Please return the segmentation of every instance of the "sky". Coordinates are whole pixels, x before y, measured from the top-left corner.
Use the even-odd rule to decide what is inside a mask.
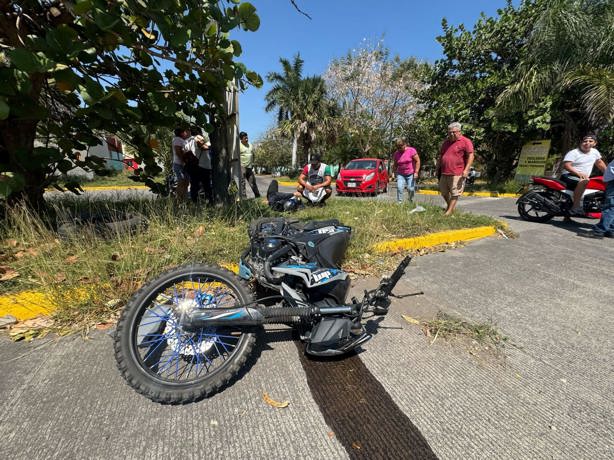
[[[394,0],[384,1],[362,0],[295,0],[296,4],[313,18],[308,19],[294,8],[289,0],[251,0],[261,20],[260,28],[255,32],[235,32],[232,37],[241,41],[243,53],[238,59],[250,69],[259,73],[265,82],[260,89],[250,88],[239,96],[240,129],[249,133],[253,142],[270,127],[275,124],[275,112],[266,113],[264,98],[270,86],[266,81],[266,74],[272,71],[281,72],[280,57],[290,59],[298,52],[305,61],[303,76],[319,75],[323,73],[332,59],[344,56],[352,49],[359,48],[365,39],[373,43],[381,39],[392,55],[398,55],[402,58],[413,56],[422,60],[433,62],[442,56],[442,50],[435,38],[442,33],[441,21],[444,16],[450,24],[457,25],[462,23],[471,29],[483,11],[487,16],[496,16],[497,9],[505,6],[507,0]],[[514,0],[516,6],[520,1]]]

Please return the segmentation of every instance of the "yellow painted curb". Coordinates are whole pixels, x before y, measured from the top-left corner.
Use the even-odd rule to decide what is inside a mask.
[[[464,192],[462,196],[471,196],[484,197],[515,198],[519,196],[518,194],[512,193],[487,192],[486,192]],[[420,190],[416,193],[426,195],[438,195],[441,193],[436,190]]]
[[[142,189],[147,189],[148,187],[144,185],[130,185],[126,186],[85,186],[81,188],[86,191],[91,190],[91,191],[106,190],[119,190]]]
[[[0,317],[10,315],[21,321],[34,318],[43,315],[50,315],[56,308],[52,300],[44,293],[33,291],[25,291],[10,295],[0,296]]]
[[[492,226],[486,226],[469,229],[462,229],[433,233],[422,236],[411,238],[401,239],[383,242],[372,246],[378,252],[394,252],[402,250],[406,250],[419,249],[449,243],[461,241],[469,241],[490,236],[496,233],[496,228]]]

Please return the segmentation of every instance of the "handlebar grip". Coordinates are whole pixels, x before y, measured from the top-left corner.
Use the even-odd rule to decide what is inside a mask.
[[[382,286],[381,291],[385,296],[389,296],[396,285],[405,272],[405,270],[411,261],[413,256],[408,255],[402,260],[387,282]]]

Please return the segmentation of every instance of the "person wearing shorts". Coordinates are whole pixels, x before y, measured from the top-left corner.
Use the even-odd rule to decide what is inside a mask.
[[[456,206],[458,199],[463,193],[465,180],[468,176],[474,159],[474,151],[472,142],[461,134],[461,123],[453,122],[448,127],[447,138],[443,143],[441,147],[436,169],[439,180],[439,189],[442,196],[446,202],[446,208],[445,215],[448,216],[452,214]]]

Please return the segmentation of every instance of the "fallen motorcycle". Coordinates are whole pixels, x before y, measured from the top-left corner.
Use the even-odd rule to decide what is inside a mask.
[[[339,268],[351,234],[351,229],[335,220],[301,224],[280,218],[255,221],[249,228],[250,247],[241,255],[239,277],[222,268],[198,264],[179,267],[165,273],[143,286],[133,297],[122,312],[115,336],[114,347],[118,368],[130,386],[153,401],[172,404],[186,403],[198,400],[228,385],[244,369],[254,347],[258,333],[265,324],[287,324],[296,328],[308,354],[315,356],[337,356],[349,353],[372,338],[361,323],[365,315],[386,315],[390,302],[389,297],[411,260],[410,255],[404,259],[389,278],[384,277],[377,288],[365,292],[362,301],[354,298],[346,302],[350,284],[347,274]],[[268,290],[272,295],[255,300],[246,284],[247,280]],[[266,306],[267,301],[275,301],[275,306]]]
[[[570,216],[573,202],[573,188],[569,188],[564,182],[556,178],[535,176],[527,191],[517,200],[517,207],[520,217],[527,221],[544,223],[556,216]],[[597,219],[601,219],[601,212],[603,204],[605,187],[602,176],[595,176],[590,179],[582,196],[584,217]]]

